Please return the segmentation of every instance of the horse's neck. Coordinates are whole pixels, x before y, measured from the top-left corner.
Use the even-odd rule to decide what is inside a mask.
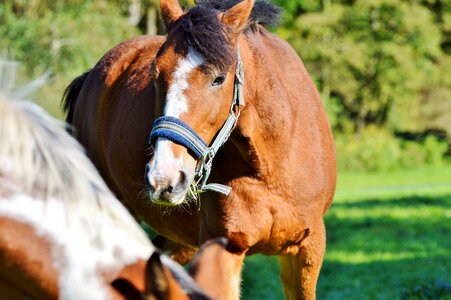
[[[295,124],[293,116],[299,108],[299,103],[295,102],[297,96],[294,90],[300,88],[296,86],[290,87],[290,83],[283,82],[285,76],[297,77],[297,79],[286,79],[293,82],[298,81],[304,76],[300,70],[299,58],[293,56],[285,44],[278,45],[280,40],[262,28],[258,27],[255,31],[243,38],[240,42],[246,50],[243,57],[245,72],[245,104],[236,130],[239,141],[234,144],[242,146],[240,153],[249,156],[243,159],[251,164],[256,173],[266,173],[275,168],[272,164],[276,162],[280,163],[290,150],[290,136],[294,134]],[[285,67],[278,66],[287,63],[296,64],[293,68],[295,74],[284,74]],[[294,60],[289,62],[277,60],[285,56]],[[274,57],[274,53],[283,52],[279,57]],[[277,152],[283,148],[284,152]]]

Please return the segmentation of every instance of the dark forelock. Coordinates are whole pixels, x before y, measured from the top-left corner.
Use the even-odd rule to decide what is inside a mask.
[[[222,71],[228,69],[235,60],[235,54],[228,39],[224,26],[218,18],[218,13],[226,11],[241,1],[239,0],[196,0],[197,5],[189,10],[182,18],[180,22],[180,27],[183,31],[184,35],[184,42],[183,49],[191,49],[197,52],[203,59],[207,67],[213,66]],[[278,24],[282,10],[267,0],[256,0],[249,20],[250,25],[260,24],[270,26]]]
[[[219,12],[218,10],[209,8],[202,6],[195,6],[188,11],[182,18],[180,22],[182,30],[184,31],[184,40],[186,49],[192,49],[198,53],[203,59],[207,67],[212,66],[216,67],[222,71],[226,70],[231,65],[234,60],[234,53],[226,34],[225,29],[217,16]]]

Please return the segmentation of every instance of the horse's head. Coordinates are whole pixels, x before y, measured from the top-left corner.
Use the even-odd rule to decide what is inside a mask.
[[[217,150],[226,139],[235,125],[239,112],[239,107],[242,103],[241,87],[242,83],[238,37],[245,27],[253,6],[254,0],[245,0],[224,11],[217,10],[205,1],[184,13],[176,0],[161,0],[160,8],[168,30],[167,41],[162,45],[149,71],[157,90],[157,111],[162,115],[154,124],[150,140],[154,147],[155,151],[146,169],[145,177],[150,189],[150,195],[153,202],[170,205],[182,204],[193,181],[200,182],[204,187],[208,176],[212,158]]]

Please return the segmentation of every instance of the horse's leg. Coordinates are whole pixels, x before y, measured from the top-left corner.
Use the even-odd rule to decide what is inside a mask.
[[[284,291],[286,298],[290,300],[299,299],[316,299],[316,287],[325,251],[326,241],[324,222],[322,220],[317,226],[309,230],[309,234],[303,241],[299,253],[296,255],[292,255],[280,256],[279,259],[281,267],[281,277],[284,287]]]
[[[152,240],[153,245],[167,254],[170,258],[183,265],[188,263],[194,255],[196,251],[196,249],[190,247],[173,241],[163,236],[159,235]]]

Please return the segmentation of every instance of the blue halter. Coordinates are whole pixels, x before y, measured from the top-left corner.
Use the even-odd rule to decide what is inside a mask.
[[[188,124],[177,118],[168,116],[164,116],[157,118],[154,122],[150,136],[149,142],[153,144],[157,138],[162,137],[172,141],[183,146],[199,161],[196,169],[195,180],[197,183],[200,191],[205,191],[209,190],[218,192],[227,195],[231,192],[231,188],[227,186],[219,184],[206,184],[211,171],[212,161],[218,150],[228,139],[231,133],[235,127],[240,113],[240,107],[244,105],[243,88],[244,74],[243,67],[240,56],[240,51],[238,46],[237,55],[237,63],[234,86],[234,96],[230,110],[229,115],[224,124],[209,147],[202,139]]]
[[[206,144],[198,134],[188,125],[181,120],[177,118],[169,116],[162,116],[155,120],[153,126],[150,137],[150,143],[153,144],[157,138],[162,137],[172,141],[183,146],[188,149],[191,153],[196,159],[200,159],[204,154],[208,148]]]

